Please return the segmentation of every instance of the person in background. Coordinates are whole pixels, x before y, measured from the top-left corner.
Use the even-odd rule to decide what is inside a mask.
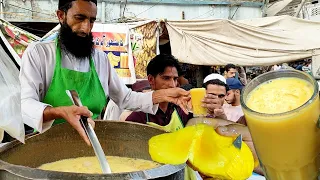
[[[165,131],[172,132],[176,130],[184,127],[187,123],[189,119],[194,116],[191,114],[185,114],[181,109],[181,108],[171,103],[161,103],[157,112],[155,115],[150,114],[142,112],[133,112],[125,119],[128,121],[136,122],[144,124],[148,124],[164,129]],[[155,90],[172,88],[177,86],[178,72],[180,71],[180,67],[178,62],[173,56],[160,54],[150,61],[147,67],[148,80],[153,91]],[[211,94],[209,93],[203,102],[204,106],[207,108],[209,113],[212,113],[211,116],[220,117],[220,110],[222,106],[221,102],[221,98],[217,98],[222,96],[222,103],[226,94],[226,90],[227,86],[224,77],[218,74],[211,74],[206,77],[204,81],[208,84]],[[223,92],[221,93],[214,88],[215,86],[208,83],[208,81],[213,80],[219,81],[222,87],[218,87],[218,89],[222,89]],[[219,78],[223,81],[218,80]]]
[[[280,70],[287,69],[293,69],[291,66],[290,67],[288,63],[283,63],[280,69]]]
[[[234,78],[236,75],[237,70],[235,65],[233,64],[227,64],[225,67],[224,78],[226,79],[230,78]]]
[[[312,75],[311,70],[311,60],[308,60],[302,68],[302,71],[307,73],[311,75]]]
[[[228,119],[225,113],[223,106],[227,92],[229,89],[229,87],[224,82],[219,79],[213,79],[205,82],[203,86],[206,88],[206,96],[210,96],[212,100],[213,99],[216,101],[204,101],[205,103],[204,108],[205,106],[208,110],[208,116],[212,118],[218,118],[228,120]]]
[[[294,69],[302,71],[302,68],[305,64],[305,62],[304,62],[300,64]]]
[[[275,64],[272,68],[273,71],[276,71],[281,69],[281,66],[277,64]]]
[[[243,85],[245,86],[247,83],[247,79],[246,72],[244,68],[245,67],[239,66],[237,66],[237,70],[238,78],[242,84]]]
[[[178,73],[179,75],[177,82],[178,81],[177,87],[181,87],[187,84],[189,84],[189,83],[188,79],[185,78],[186,72],[187,71],[184,71],[180,70],[182,71]]]
[[[192,90],[190,89],[195,88],[190,84],[186,84],[179,87],[187,91]]]
[[[118,105],[112,100],[110,100],[107,105],[103,119],[104,120],[120,120],[120,117],[124,110],[125,109],[120,109]],[[132,85],[132,91],[139,92],[148,92],[151,88],[149,83],[148,80],[140,80],[142,81],[138,81]],[[127,111],[129,111],[128,109]]]
[[[235,122],[236,122],[244,115],[241,106],[240,101],[241,91],[243,87],[242,83],[237,79],[235,78],[229,78],[226,80],[228,87],[229,85],[229,91],[228,89],[227,95],[225,99],[228,104],[224,104],[223,107],[223,108],[228,120]]]
[[[160,103],[158,111],[154,115],[149,113],[139,112],[132,112],[126,119],[126,121],[139,122],[137,123],[149,124],[163,129],[170,132],[183,128],[186,124],[188,120],[192,117],[192,114],[187,114],[178,106],[172,103]],[[181,72],[181,69],[177,59],[170,55],[161,54],[158,55],[150,61],[147,67],[148,81],[150,85],[152,90],[155,91],[162,89],[174,88],[178,86],[178,79],[179,77],[178,72]]]

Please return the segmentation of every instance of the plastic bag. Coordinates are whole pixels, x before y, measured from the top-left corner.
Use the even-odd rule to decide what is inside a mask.
[[[3,134],[3,130],[7,132],[11,136],[24,143],[25,135],[24,126],[21,113],[20,85],[19,78],[19,71],[11,59],[0,45],[0,130],[0,134]]]
[[[21,114],[20,91],[16,89],[14,91],[12,88],[6,87],[0,87],[0,98],[1,96],[0,105],[1,112],[0,115],[0,128],[4,130],[11,136],[24,143],[25,132]],[[7,90],[11,88],[11,91]]]

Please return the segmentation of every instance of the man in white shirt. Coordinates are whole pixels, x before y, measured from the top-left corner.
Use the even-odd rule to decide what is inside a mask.
[[[128,112],[132,112],[127,110],[121,109],[120,109],[116,103],[114,101],[110,100],[106,108],[103,120],[120,120],[120,117],[124,111]],[[151,88],[149,83],[148,80],[140,80],[142,81],[138,81],[132,85],[132,90],[136,92],[147,92],[151,91]]]
[[[105,53],[94,49],[93,46],[91,30],[96,19],[97,9],[97,0],[59,0],[57,15],[61,28],[58,37],[55,41],[45,42],[39,42],[29,45],[23,55],[20,73],[21,93],[21,107],[24,123],[34,128],[41,133],[49,129],[52,125],[67,121],[76,129],[87,144],[90,144],[88,139],[79,121],[81,115],[88,117],[90,123],[94,125],[93,119],[98,118],[102,110],[106,105],[106,97],[108,96],[121,108],[129,109],[134,111],[139,110],[153,114],[157,112],[158,104],[162,102],[171,102],[181,106],[186,113],[185,105],[189,99],[189,92],[179,88],[166,89],[147,93],[137,93],[130,90],[123,84],[110,64]],[[82,102],[85,107],[72,106],[72,103],[65,91],[70,89],[74,89],[78,92]]]
[[[307,61],[303,67],[302,65],[302,71],[303,71],[310,74],[311,75],[312,75],[311,70],[311,61]]]
[[[206,97],[207,97],[203,102],[205,103],[205,107],[207,108],[210,115],[210,117],[218,118],[227,120],[227,117],[224,111],[223,105],[225,100],[225,97],[229,88],[226,83],[226,79],[221,75],[219,74],[213,73],[207,76],[206,76],[203,82],[204,83],[203,85],[206,89]]]
[[[241,116],[242,117],[244,115],[241,107],[240,100],[241,91],[243,87],[242,83],[237,79],[235,78],[228,78],[226,81],[227,85],[229,86],[229,90],[227,93],[226,99],[225,99],[228,104],[224,104],[223,107],[223,108],[228,120],[235,122],[237,122]]]

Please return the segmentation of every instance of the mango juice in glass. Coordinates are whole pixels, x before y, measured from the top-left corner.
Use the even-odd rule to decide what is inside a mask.
[[[192,106],[192,110],[194,117],[202,117],[207,115],[207,109],[203,107],[202,106],[202,101],[204,98],[206,94],[206,89],[204,88],[194,88],[190,90],[191,100]]]
[[[129,58],[128,53],[120,53],[120,68],[129,68],[128,62],[129,64]]]
[[[309,75],[300,71],[292,70],[285,70],[281,71],[273,71],[257,77],[248,84],[243,91],[241,97],[241,103],[253,141],[261,166],[265,173],[267,180],[316,180],[319,174],[320,130],[318,127],[319,111],[319,100],[318,85],[316,81]]]

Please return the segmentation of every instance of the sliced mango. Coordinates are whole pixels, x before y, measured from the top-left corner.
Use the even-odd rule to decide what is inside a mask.
[[[227,137],[219,135],[212,127],[204,124],[199,124],[197,125],[187,127],[176,132],[163,134],[152,137],[149,141],[149,152],[153,160],[160,163],[177,165],[187,162],[192,168],[207,176],[222,179],[243,180],[250,177],[254,168],[254,158],[248,146],[243,142],[240,150],[233,146],[234,137]]]
[[[151,157],[154,161],[166,164],[178,165],[184,163],[188,160],[189,152],[191,148],[191,144],[194,138],[193,137],[196,133],[196,128],[195,126],[191,126],[187,128],[182,129],[185,131],[176,131],[173,136],[173,133],[167,133],[152,137],[149,141],[149,152],[151,156]]]

